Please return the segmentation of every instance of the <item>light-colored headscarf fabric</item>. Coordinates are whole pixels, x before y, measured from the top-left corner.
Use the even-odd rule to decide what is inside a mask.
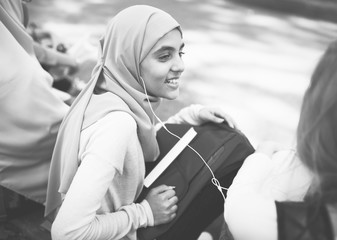
[[[69,108],[62,100],[53,93],[51,84],[54,79],[41,67],[34,54],[32,38],[28,35],[20,22],[23,18],[21,0],[0,0],[0,94],[0,184],[33,200],[45,204],[49,168],[57,133],[62,120]]]
[[[99,57],[98,62],[93,71],[91,80],[74,102],[69,113],[65,118],[61,126],[53,155],[49,179],[46,210],[45,215],[49,214],[61,204],[62,200],[61,194],[66,194],[79,165],[78,154],[81,131],[111,111],[123,111],[128,113],[136,120],[138,135],[142,148],[145,161],[154,161],[159,153],[158,145],[155,137],[154,118],[149,105],[146,99],[140,74],[140,64],[155,44],[166,34],[177,27],[180,31],[180,25],[167,13],[154,7],[143,5],[137,5],[125,9],[116,15],[109,23],[105,34],[100,41]],[[159,104],[160,99],[155,97],[149,97],[153,107]],[[99,84],[99,92],[107,92],[98,96],[93,93]]]

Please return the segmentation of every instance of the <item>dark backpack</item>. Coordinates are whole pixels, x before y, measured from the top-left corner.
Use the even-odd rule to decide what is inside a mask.
[[[192,126],[198,135],[193,139],[189,145],[195,149],[206,161],[214,173],[216,178],[224,177],[228,175],[231,179],[230,184],[246,157],[254,152],[254,149],[246,137],[239,131],[230,127],[226,124],[207,123],[201,126]],[[175,187],[176,194],[179,200],[177,215],[170,223],[159,225],[154,227],[142,228],[138,230],[138,238],[142,240],[151,240],[165,233],[184,213],[187,207],[203,188],[207,184],[211,181],[212,176],[209,170],[204,163],[194,151],[186,147],[171,164],[149,188],[164,184]],[[156,163],[147,163],[147,172],[151,171],[154,167],[176,143],[178,139],[167,132],[165,129],[161,128],[157,134],[157,139],[160,149],[160,155]],[[166,124],[167,128],[175,134],[181,137],[192,127],[191,125],[177,124]],[[138,201],[141,201],[145,197],[149,190],[145,187]],[[192,220],[198,221],[197,218]],[[219,210],[219,215],[222,214]]]

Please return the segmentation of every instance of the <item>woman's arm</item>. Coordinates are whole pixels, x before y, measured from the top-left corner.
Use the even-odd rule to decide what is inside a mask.
[[[36,56],[40,63],[45,64],[50,66],[67,67],[69,68],[71,73],[75,73],[78,68],[79,67],[77,61],[76,63],[76,59],[69,55],[64,53],[59,52],[54,49],[51,49],[43,46],[35,42],[34,43],[34,49]]]
[[[130,232],[134,232],[140,227],[145,227],[153,224],[153,218],[151,209],[146,200],[139,204],[132,203],[123,207],[104,214],[96,214],[101,206],[102,201],[116,175],[123,170],[123,164],[125,156],[130,139],[136,132],[136,125],[132,117],[126,113],[121,113],[117,114],[110,114],[95,124],[100,124],[90,138],[87,144],[86,149],[82,154],[82,161],[75,176],[68,192],[52,227],[52,233],[53,239],[71,240],[80,239],[118,239],[123,237]]]
[[[176,114],[169,118],[165,123],[179,123],[177,124],[184,123],[189,124],[197,126],[207,122],[211,122],[220,123],[226,120],[231,127],[235,127],[235,124],[232,118],[224,112],[221,108],[217,107],[202,106],[202,105],[197,104],[193,104],[189,106],[182,109]]]

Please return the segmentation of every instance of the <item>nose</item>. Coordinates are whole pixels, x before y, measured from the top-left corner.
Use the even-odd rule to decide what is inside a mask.
[[[173,72],[177,72],[182,73],[184,71],[185,67],[184,61],[182,60],[181,56],[177,55],[179,56],[175,57],[174,61],[172,65],[171,69]]]

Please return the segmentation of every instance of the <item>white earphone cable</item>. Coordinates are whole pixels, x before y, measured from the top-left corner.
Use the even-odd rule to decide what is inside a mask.
[[[194,152],[196,153],[198,157],[202,160],[205,165],[209,170],[212,176],[211,183],[216,186],[218,190],[221,194],[225,202],[225,196],[222,190],[228,190],[228,188],[222,187],[219,181],[215,176],[211,168],[210,167],[198,151],[196,150],[188,144],[187,146]],[[155,113],[151,105],[150,99],[149,99],[145,83],[143,79],[141,77],[141,80],[143,84],[143,86],[147,101],[149,103],[150,109],[152,113],[159,122],[164,129],[170,134],[180,140],[182,138],[177,135],[171,132],[165,125],[161,120]]]

